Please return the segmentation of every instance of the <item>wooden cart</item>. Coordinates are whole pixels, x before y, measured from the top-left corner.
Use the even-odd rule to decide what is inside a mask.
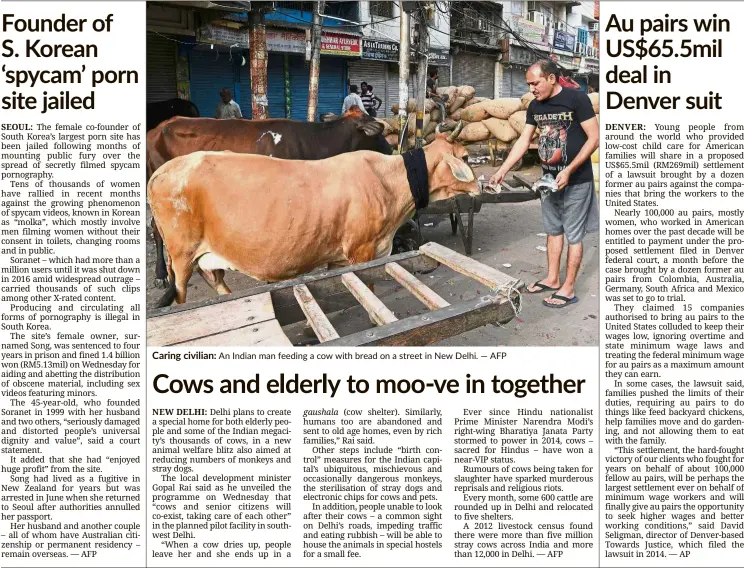
[[[484,203],[516,203],[538,199],[540,195],[531,189],[532,183],[517,174],[512,174],[519,185],[513,186],[502,183],[502,191],[498,193],[488,193],[484,192],[477,196],[463,195],[444,200],[431,203],[428,207],[420,211],[418,215],[449,215],[453,235],[456,235],[459,229],[466,255],[470,256],[472,252],[472,247],[474,224],[474,214],[479,212]],[[465,225],[462,218],[462,214],[467,214],[467,225]]]
[[[322,345],[335,346],[391,345],[404,346],[419,346],[431,344],[487,324],[509,322],[519,310],[521,281],[435,243],[427,243],[418,250],[316,274],[309,274],[294,280],[271,284],[201,302],[154,310],[148,313],[147,332],[149,346],[292,346],[282,327],[307,320]],[[413,272],[432,272],[440,263],[489,287],[491,291],[472,300],[451,304],[414,277]],[[394,279],[431,311],[399,320],[367,286],[383,279]],[[352,307],[357,304],[363,306],[377,327],[340,337],[325,314]]]

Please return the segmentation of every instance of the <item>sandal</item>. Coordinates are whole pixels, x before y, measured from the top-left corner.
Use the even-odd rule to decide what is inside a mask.
[[[527,288],[530,288],[523,291],[528,294],[537,294],[550,291],[556,291],[560,288],[551,287],[538,281],[537,281]],[[536,290],[529,290],[532,288],[539,288]]]
[[[579,301],[578,297],[569,298],[555,294],[553,294],[549,297],[551,298],[563,301],[563,304],[556,304],[547,302],[547,298],[542,301],[544,305],[550,308],[555,308],[559,309],[578,302]]]

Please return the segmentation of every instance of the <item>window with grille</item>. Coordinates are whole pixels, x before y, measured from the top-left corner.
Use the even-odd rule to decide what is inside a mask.
[[[370,1],[370,12],[372,16],[376,16],[382,18],[393,18],[393,7],[394,3],[389,1]]]

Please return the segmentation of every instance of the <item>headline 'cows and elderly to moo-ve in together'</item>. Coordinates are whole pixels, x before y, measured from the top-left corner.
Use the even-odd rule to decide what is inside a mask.
[[[317,160],[359,150],[368,150],[392,155],[392,149],[381,134],[383,126],[357,108],[353,108],[339,118],[319,123],[301,122],[284,119],[273,119],[256,121],[236,119],[220,120],[208,118],[191,118],[175,117],[162,123],[147,133],[147,171],[149,180],[156,170],[170,160],[199,151],[229,151],[244,154],[256,154],[289,160]],[[162,240],[157,227],[153,224],[157,256],[156,265],[156,286],[163,286],[168,282]],[[274,192],[279,185],[293,186],[296,182],[293,178],[280,171],[264,190]],[[244,222],[258,224],[264,220],[249,216]],[[250,178],[253,172],[248,172]]]
[[[403,156],[388,156],[368,151],[358,151],[315,161],[283,160],[275,157],[222,152],[198,151],[171,159],[154,172],[148,184],[148,195],[155,223],[167,247],[169,288],[159,302],[159,306],[185,302],[187,284],[195,268],[218,294],[231,293],[224,281],[224,269],[237,270],[259,280],[270,282],[288,279],[325,265],[342,266],[369,261],[390,254],[395,231],[415,212],[416,204]],[[467,149],[455,141],[463,124],[458,124],[452,132],[439,134],[434,142],[422,150],[426,168],[424,184],[432,201],[449,198],[459,194],[479,194],[479,186],[467,161]]]

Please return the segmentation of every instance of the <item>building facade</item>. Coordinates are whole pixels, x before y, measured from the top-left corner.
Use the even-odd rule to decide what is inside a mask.
[[[387,117],[392,115],[391,107],[399,102],[399,83],[400,3],[385,1],[363,1],[359,3],[360,13],[360,21],[363,25],[362,55],[360,60],[349,62],[349,81],[353,84],[358,84],[364,81],[373,86],[375,94],[384,101],[377,116]],[[439,86],[450,85],[450,67],[449,2],[431,2],[431,19],[429,23],[429,68],[436,67],[439,73]],[[417,94],[416,73],[417,67],[416,52],[412,51],[408,85],[409,97],[415,98]],[[416,29],[412,20],[411,29],[411,46],[416,45]]]
[[[171,4],[148,3],[147,12],[147,102],[177,97],[189,99],[197,105],[202,116],[214,116],[220,89],[226,87],[231,90],[245,117],[251,118],[249,13],[237,3],[224,2],[219,4],[199,3],[199,7]],[[267,95],[270,117],[306,120],[309,88],[309,34],[312,23],[312,2],[283,2],[265,14],[268,59],[267,66]],[[352,22],[358,22],[359,12],[358,2],[328,2],[323,23],[318,100],[318,113],[334,112],[338,114],[347,91],[348,62],[361,58],[361,28]]]

